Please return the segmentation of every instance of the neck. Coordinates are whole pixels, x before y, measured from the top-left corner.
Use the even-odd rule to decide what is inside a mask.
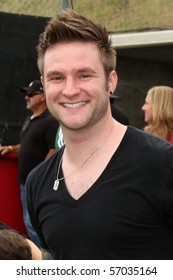
[[[112,118],[108,121],[103,122],[105,123],[98,124],[95,126],[89,129],[90,128],[83,129],[81,132],[77,131],[70,132],[66,131],[65,132],[63,131],[66,147],[64,155],[66,157],[71,161],[76,161],[80,162],[86,158],[88,154],[89,154],[95,149],[102,143],[104,142],[107,137],[108,137],[112,130],[115,122],[113,118]],[[77,152],[77,158],[76,155],[76,150]]]

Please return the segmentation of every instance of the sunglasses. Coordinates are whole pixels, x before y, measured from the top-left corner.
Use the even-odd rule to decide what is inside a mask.
[[[34,93],[26,93],[26,95],[24,96],[26,96],[30,98],[31,98],[36,95],[41,94],[43,93],[41,92],[36,92]]]

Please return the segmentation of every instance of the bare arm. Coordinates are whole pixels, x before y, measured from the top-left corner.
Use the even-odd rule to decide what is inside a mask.
[[[52,148],[52,150],[51,148],[45,158],[45,160],[49,158],[51,156],[56,152],[56,150]]]
[[[13,145],[12,147],[12,145],[6,146],[0,146],[0,153],[3,155],[14,152],[15,153],[19,153],[20,151],[20,146],[22,145],[18,144],[17,145]]]
[[[42,255],[41,251],[31,240],[27,239],[27,241],[30,247],[31,247],[32,255],[32,260],[42,260]]]

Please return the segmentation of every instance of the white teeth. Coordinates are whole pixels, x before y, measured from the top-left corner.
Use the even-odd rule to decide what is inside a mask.
[[[76,108],[86,104],[86,102],[79,102],[77,103],[72,104],[68,103],[64,103],[63,105],[68,108]]]

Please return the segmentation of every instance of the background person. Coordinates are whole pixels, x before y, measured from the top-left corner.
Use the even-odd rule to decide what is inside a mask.
[[[22,234],[10,227],[6,224],[2,222],[0,222],[0,260],[41,260],[42,258],[41,250],[30,240],[24,235]]]
[[[121,108],[116,105],[115,102],[116,100],[120,99],[120,97],[116,95],[110,94],[110,98],[111,110],[113,118],[117,120],[119,122],[125,125],[129,125],[130,124],[129,121],[128,117]]]
[[[144,131],[145,131],[158,136],[168,141],[171,141],[171,137],[173,132],[173,89],[172,87],[164,86],[156,86],[149,89],[149,90],[146,97],[145,102],[141,109],[144,111],[144,119],[147,124],[148,125],[144,127]]]
[[[0,153],[4,155],[11,152],[19,153],[19,178],[21,195],[21,199],[23,211],[24,223],[26,227],[29,237],[33,242],[39,246],[39,240],[30,222],[30,219],[28,213],[26,201],[26,189],[25,182],[28,175],[31,170],[42,161],[48,159],[55,151],[55,136],[59,125],[57,121],[51,116],[47,108],[46,99],[40,79],[30,82],[29,86],[21,88],[21,90],[25,95],[26,105],[27,109],[33,113],[26,118],[26,119],[21,130],[20,137],[20,143],[16,145],[11,146],[0,146]]]

